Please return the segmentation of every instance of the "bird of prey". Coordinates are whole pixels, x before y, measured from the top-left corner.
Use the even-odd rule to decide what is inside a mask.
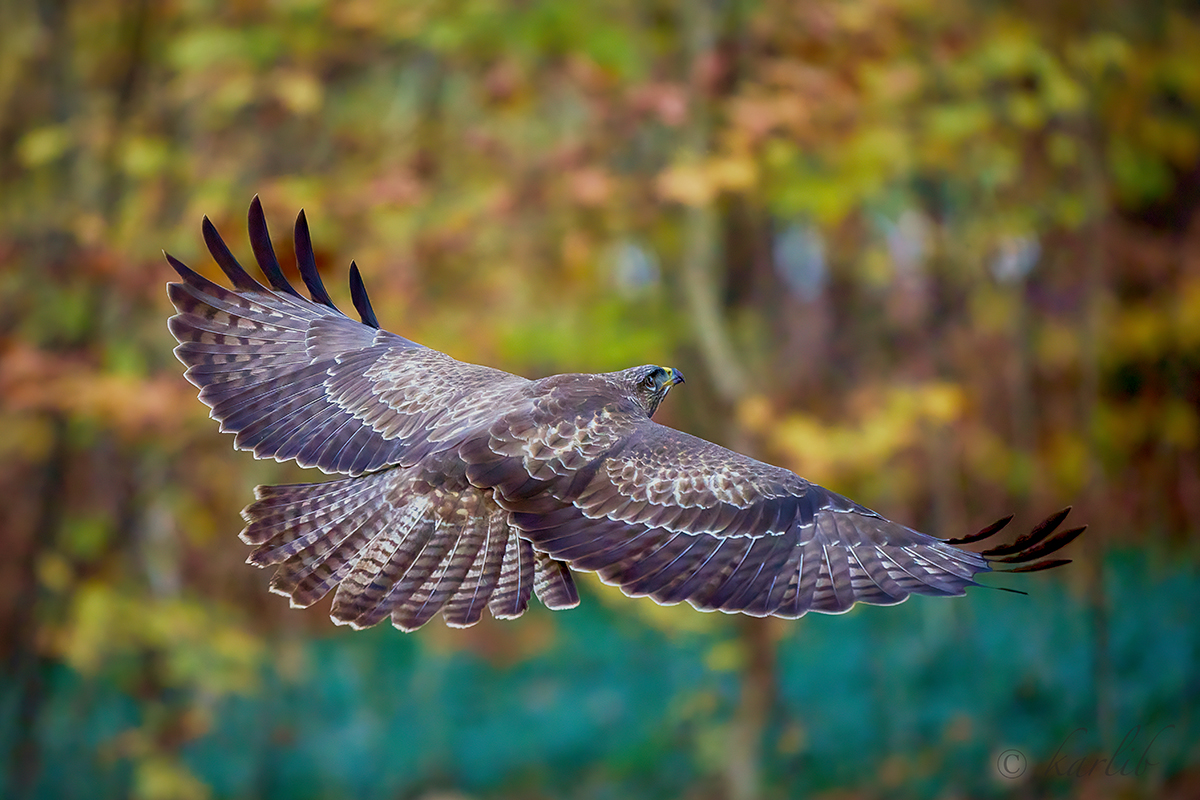
[[[269,588],[306,608],[334,589],[332,620],[363,629],[389,617],[399,630],[414,631],[439,613],[450,627],[471,627],[488,610],[495,618],[518,618],[535,594],[549,609],[569,609],[580,602],[572,571],[592,571],[630,596],[647,596],[661,604],[689,603],[697,609],[789,618],[846,611],[857,602],[891,606],[913,595],[961,596],[979,574],[1003,566],[1016,573],[1056,567],[1069,562],[1048,558],[1084,529],[1058,530],[1070,508],[1058,512],[1015,541],[976,553],[958,546],[992,537],[1012,518],[1004,518],[972,536],[944,540],[912,530],[794,474],[652,421],[669,389],[684,381],[680,371],[651,364],[603,374],[564,374],[533,380],[461,361],[380,328],[355,263],[348,272],[357,321],[336,309],[318,273],[303,211],[294,231],[298,268],[310,297],[304,297],[286,280],[274,252],[258,197],[248,210],[251,247],[268,285],[259,284],[239,264],[206,217],[203,238],[233,289],[216,284],[167,255],[181,282],[167,285],[177,313],[168,322],[187,376],[237,449],[340,476],[324,483],[258,487],[240,538],[253,547],[249,564],[278,566]]]

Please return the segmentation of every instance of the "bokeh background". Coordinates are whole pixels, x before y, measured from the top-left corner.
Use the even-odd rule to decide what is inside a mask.
[[[558,798],[1193,797],[1200,793],[1200,583],[1200,12],[1194,3],[1123,0],[1065,3],[970,0],[483,0],[413,1],[5,0],[0,9],[0,795],[9,798]],[[629,600],[587,578],[580,609],[450,632],[437,620],[417,634],[335,629],[321,609],[290,612],[235,538],[253,485],[317,479],[288,466],[255,461],[218,434],[171,354],[163,248],[215,278],[198,226],[207,213],[246,261],[245,207],[259,193],[286,263],[294,214],[305,208],[328,286],[347,307],[346,266],[357,259],[385,326],[458,357],[533,376],[664,362],[689,376],[660,412],[663,421],[787,467],[922,530],[961,536],[1013,510],[1024,527],[1069,502],[1090,529],[1067,570],[990,582],[1029,590],[1029,598],[993,591],[795,621],[754,621]]]

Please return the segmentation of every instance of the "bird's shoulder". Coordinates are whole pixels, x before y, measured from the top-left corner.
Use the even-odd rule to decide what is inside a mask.
[[[644,498],[665,492],[679,498],[699,494],[737,505],[746,505],[775,497],[808,495],[813,485],[790,470],[763,462],[705,439],[653,421],[616,380],[605,374],[562,374],[531,382],[524,390],[528,399],[499,418],[490,431],[489,447],[494,455],[521,457],[528,474],[541,477],[583,468],[588,464],[622,495]]]
[[[515,420],[524,421],[523,430],[542,430],[561,427],[570,427],[589,430],[630,431],[644,421],[650,421],[644,411],[611,375],[584,373],[562,373],[532,381],[522,390],[527,401],[512,415]]]
[[[394,344],[385,348],[364,372],[366,377],[380,387],[392,387],[414,397],[426,395],[442,398],[488,390],[496,390],[516,394],[531,384],[528,379],[493,367],[458,360],[443,352],[427,347],[414,348]]]

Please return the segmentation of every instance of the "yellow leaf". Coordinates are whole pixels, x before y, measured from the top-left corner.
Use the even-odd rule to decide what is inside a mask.
[[[922,405],[928,418],[936,422],[947,423],[958,419],[962,414],[964,403],[964,398],[961,388],[954,384],[946,382],[936,382],[923,389]]]
[[[712,201],[718,190],[710,175],[698,164],[672,166],[659,175],[655,185],[659,195],[665,199],[692,206],[704,206]]]
[[[1082,490],[1087,474],[1088,459],[1086,446],[1079,437],[1066,433],[1061,433],[1054,438],[1050,444],[1048,456],[1049,464],[1055,476],[1056,482],[1065,492],[1072,493]]]
[[[40,559],[37,564],[37,574],[40,583],[53,592],[60,592],[67,588],[72,578],[72,571],[70,563],[61,555],[56,553],[49,553]]]
[[[275,76],[275,93],[286,108],[299,115],[307,115],[319,110],[323,101],[323,87],[314,76],[306,72],[291,70]]]
[[[723,640],[712,646],[705,655],[705,664],[708,669],[715,672],[734,672],[740,670],[746,661],[746,654],[744,646],[736,640]]]
[[[142,178],[154,176],[162,171],[168,164],[170,155],[168,144],[162,139],[153,137],[133,136],[124,144],[122,155],[122,164],[126,172],[134,177]]]
[[[707,170],[711,182],[723,189],[733,191],[743,191],[751,189],[757,181],[757,169],[753,159],[744,156],[713,159],[709,164]]]
[[[25,166],[31,168],[41,166],[57,159],[65,153],[72,143],[72,136],[66,125],[50,125],[34,129],[25,134],[17,143],[16,150],[19,161]]]
[[[133,794],[139,800],[205,800],[211,796],[211,789],[175,758],[164,755],[154,755],[138,761],[135,772]]]

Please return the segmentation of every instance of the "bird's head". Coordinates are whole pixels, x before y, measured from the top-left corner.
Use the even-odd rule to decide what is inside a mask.
[[[644,408],[648,416],[652,416],[673,385],[684,383],[684,375],[677,369],[652,365],[646,365],[628,369],[621,373],[628,387],[629,395]]]

